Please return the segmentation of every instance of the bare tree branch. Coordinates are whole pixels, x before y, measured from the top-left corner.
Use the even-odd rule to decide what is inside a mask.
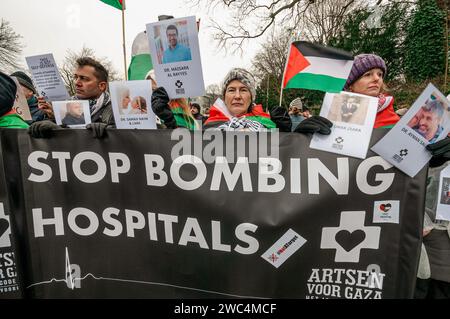
[[[21,54],[23,48],[19,41],[21,37],[20,35],[14,32],[9,23],[5,20],[1,18],[0,27],[0,69],[8,72],[16,70],[20,68],[20,64],[18,62],[19,57]]]
[[[105,67],[109,74],[109,81],[123,80],[119,73],[113,66],[112,62],[105,57],[101,58],[96,57],[95,52],[93,49],[84,46],[79,52],[75,52],[69,49],[67,52],[62,65],[59,69],[61,74],[61,76],[70,95],[75,95],[75,89],[73,81],[73,73],[76,68],[76,59],[83,57],[89,57],[93,58],[101,63]]]
[[[246,41],[259,38],[266,34],[272,28],[283,29],[291,29],[301,31],[305,39],[325,44],[341,30],[344,16],[359,6],[367,6],[369,2],[360,0],[194,0],[197,4],[206,3],[209,8],[219,6],[231,15],[227,24],[212,20],[211,26],[215,33],[215,38],[220,48],[230,49],[234,52],[241,50]]]

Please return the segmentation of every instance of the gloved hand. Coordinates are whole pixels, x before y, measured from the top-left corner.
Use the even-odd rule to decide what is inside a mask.
[[[108,125],[105,123],[101,123],[92,123],[87,125],[86,128],[87,129],[92,131],[92,134],[94,138],[103,138],[106,134],[106,129]]]
[[[177,126],[175,118],[170,108],[169,103],[170,99],[166,91],[162,86],[153,91],[152,96],[152,108],[154,112],[164,123],[167,128],[171,129],[175,129]]]
[[[270,115],[271,119],[276,125],[280,132],[291,132],[292,124],[291,119],[286,109],[280,106],[274,106],[270,111]]]
[[[430,168],[431,167],[435,167],[443,165],[447,160],[450,160],[450,138],[446,136],[446,138],[437,142],[432,144],[427,144],[426,149],[430,151],[433,157],[431,159],[429,163]]]
[[[294,132],[306,134],[310,134],[317,133],[325,135],[329,135],[331,132],[331,128],[333,125],[333,123],[327,119],[323,117],[319,116],[313,116],[309,118],[304,120],[295,128]]]
[[[61,129],[60,126],[49,120],[43,120],[45,121],[40,121],[32,123],[29,128],[28,132],[32,137],[37,138],[47,138],[51,137],[54,130]]]

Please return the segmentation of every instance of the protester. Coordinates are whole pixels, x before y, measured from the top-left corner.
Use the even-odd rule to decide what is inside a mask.
[[[206,120],[207,118],[202,115],[201,112],[201,108],[199,104],[197,103],[191,103],[190,105],[190,109],[193,116],[195,120],[199,121],[203,124]]]
[[[445,220],[440,220],[436,219],[436,210],[440,200],[439,187],[441,172],[447,168],[450,163],[450,147],[449,136],[445,139],[435,143],[430,143],[427,148],[433,156],[429,164],[427,183],[427,190],[425,202],[425,211],[423,231],[423,244],[419,264],[416,285],[415,298],[420,299],[450,299],[450,222]],[[446,97],[450,101],[450,95]]]
[[[92,123],[86,127],[92,131],[94,137],[102,137],[106,131],[106,127],[115,127],[115,125],[110,96],[107,90],[108,86],[108,72],[102,64],[95,60],[89,57],[83,57],[76,60],[76,69],[74,72],[74,82],[76,90],[76,95],[71,99],[78,100],[88,100],[89,102]],[[50,137],[52,130],[60,128],[50,121],[42,121],[31,124],[30,133],[33,137]],[[53,109],[51,104],[41,99],[40,108],[45,112],[49,118],[54,118]]]
[[[224,104],[214,104],[210,109],[210,115],[208,119],[205,123],[205,128],[215,128],[226,131],[230,130],[237,131],[263,131],[269,129],[275,129],[276,125],[271,119],[269,114],[264,112],[261,105],[255,105],[254,101],[256,97],[256,89],[254,77],[247,70],[239,68],[234,68],[226,75],[222,85],[222,96]]]
[[[297,99],[292,100],[289,106],[289,114],[292,124],[292,131],[306,118],[302,115],[303,109],[303,104],[300,98],[295,98]]]
[[[450,158],[450,139],[447,138],[434,144],[429,144],[427,148],[433,156],[430,162],[429,178],[427,187],[425,218],[423,236],[424,234],[424,242],[418,274],[415,297],[420,298],[432,297],[450,298],[450,241],[448,231],[448,223],[442,223],[435,220],[437,190],[440,172],[447,166],[447,162]],[[381,57],[371,54],[362,54],[355,57],[353,66],[345,86],[346,91],[372,96],[379,98],[377,114],[374,128],[389,128],[396,124],[400,118],[394,111],[393,104],[394,98],[383,93],[385,87],[383,79],[387,71],[385,63]],[[427,278],[424,282],[419,278]],[[425,238],[432,233],[431,237]],[[427,256],[428,251],[432,254]]]
[[[200,127],[193,117],[188,103],[185,98],[174,99],[170,99],[166,90],[162,87],[157,87],[157,83],[154,74],[154,70],[150,70],[146,77],[147,80],[151,80],[153,92],[152,95],[152,109],[156,116],[162,120],[165,127],[169,129],[174,129],[180,127],[188,128],[190,130],[194,130]]]
[[[386,75],[387,69],[384,60],[380,57],[374,54],[360,54],[355,57],[352,69],[343,90],[379,98],[378,99],[378,108],[374,128],[381,128],[379,127],[389,128],[399,121],[399,117],[395,112],[393,107],[394,103],[394,98],[386,93],[386,87],[384,83],[384,78]]]
[[[1,72],[0,73],[0,127],[9,128],[28,128],[28,124],[12,109],[16,99],[17,90],[17,86],[13,79],[9,76]]]
[[[256,96],[256,89],[254,77],[247,70],[239,68],[234,68],[226,75],[222,85],[222,97],[224,104],[216,103],[210,109],[210,115],[208,119],[205,123],[205,128],[217,128],[221,130],[246,131],[260,131],[277,128],[282,132],[291,132],[292,128],[292,123],[287,110],[280,106],[275,106],[270,109],[270,114],[264,112],[262,106],[254,103]],[[299,124],[295,131],[301,133],[312,133],[317,132],[323,134],[330,134],[332,123],[328,120],[321,117],[317,117],[307,121],[306,125]]]
[[[440,175],[443,170],[447,168],[450,162],[446,160],[444,164],[436,163],[436,160],[431,160],[428,172],[427,185],[427,189],[425,201],[425,211],[423,229],[423,242],[417,276],[415,295],[414,297],[418,299],[450,299],[450,225],[449,221],[441,220],[436,220],[436,210],[440,200],[439,191]],[[429,145],[432,150],[440,147],[439,143],[445,143],[448,148],[447,153],[450,153],[450,148],[448,143],[444,140]]]
[[[36,88],[35,87],[31,79],[28,75],[21,71],[17,71],[13,73],[12,72],[11,76],[16,77],[21,87],[27,101],[28,106],[32,117],[32,120],[27,123],[30,124],[33,122],[40,121],[44,120],[48,118],[45,112],[40,109],[39,106]]]

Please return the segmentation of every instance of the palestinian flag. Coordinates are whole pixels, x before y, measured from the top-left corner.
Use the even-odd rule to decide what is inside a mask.
[[[128,80],[144,80],[147,74],[153,67],[152,61],[150,53],[149,42],[145,30],[137,35],[132,45],[131,60],[128,70]]]
[[[194,130],[198,128],[198,126],[195,120],[192,116],[187,115],[187,114],[191,114],[190,108],[187,103],[181,103],[179,98],[174,100],[170,100],[169,102],[169,106],[174,116],[177,126],[180,127],[188,128],[190,130]]]
[[[116,8],[120,10],[125,10],[125,7],[124,0],[99,0],[101,1]]]
[[[296,88],[300,88],[323,91],[333,93],[337,93],[342,90],[350,73],[353,63],[353,56],[348,52],[302,41],[296,41],[291,44],[283,78],[282,89]]]

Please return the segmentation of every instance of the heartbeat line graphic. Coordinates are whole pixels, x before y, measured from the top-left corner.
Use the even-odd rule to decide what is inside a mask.
[[[72,276],[72,264],[70,264],[69,254],[66,246],[65,267],[66,270],[65,275],[65,279],[61,279],[53,278],[47,281],[37,282],[39,283],[34,283],[26,287],[26,289],[42,285],[61,282],[66,283],[69,288],[73,290],[76,288],[76,282],[80,283],[82,281],[90,277],[95,280],[101,280],[123,282],[160,286],[169,287],[213,294],[237,298],[267,299],[271,298],[253,296],[239,295],[232,294],[189,287],[164,283],[133,280],[115,278],[101,277],[96,276],[92,273],[88,273],[82,277],[78,277]]]
[[[74,283],[74,279],[72,276],[71,266],[69,258],[68,250],[66,246],[65,250],[66,252],[66,280],[65,278],[66,283],[70,283],[70,284],[69,288],[73,290],[75,287]],[[69,279],[68,277],[67,274],[69,274]],[[70,280],[69,282],[68,279]]]

